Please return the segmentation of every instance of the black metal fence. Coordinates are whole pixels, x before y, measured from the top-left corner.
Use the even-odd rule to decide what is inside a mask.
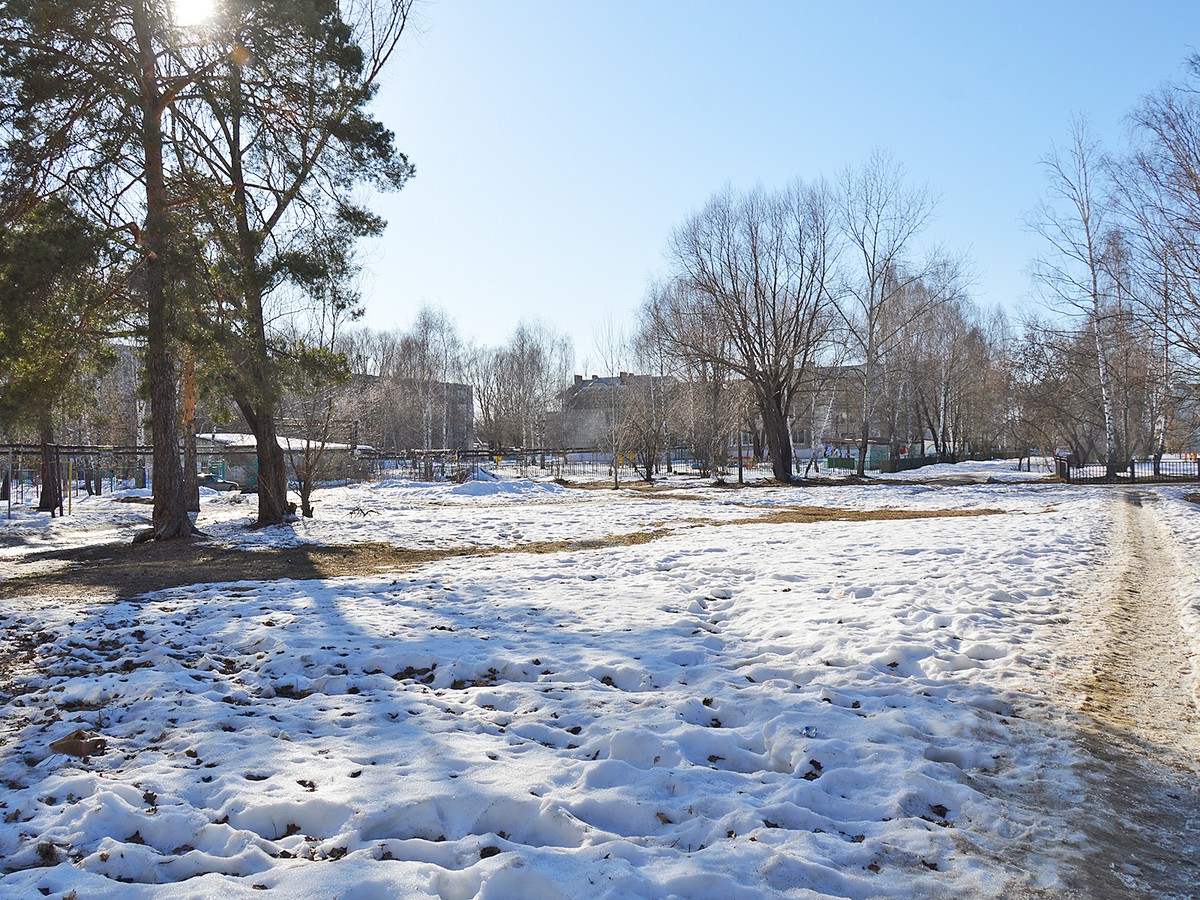
[[[369,479],[377,480],[394,477],[417,481],[463,480],[476,470],[518,477],[538,476],[588,478],[602,481],[613,477],[613,457],[611,451],[600,449],[551,449],[509,450],[498,451],[471,451],[449,450],[413,451],[403,454],[372,453],[363,455],[370,465]],[[729,476],[737,471],[737,459],[728,459],[718,467],[701,469],[688,448],[674,448],[656,459],[656,475],[671,473],[699,474],[703,471],[712,477]],[[636,480],[642,476],[641,463],[628,451],[618,454],[618,467],[621,481]],[[769,460],[747,457],[742,461],[746,473],[769,474],[772,470]]]
[[[612,479],[612,451],[603,449],[459,450],[434,450],[392,454],[371,451],[360,454],[368,470],[360,476],[370,480],[397,478],[416,481],[461,481],[477,470],[519,477],[540,476],[587,478],[602,480]],[[870,458],[865,471],[873,473],[899,473],[942,463],[1028,458],[1026,454],[1013,451],[998,450],[967,453],[902,457],[898,459]],[[727,477],[736,475],[739,467],[734,455],[717,466],[701,468],[688,447],[667,450],[655,461],[656,476],[672,473]],[[817,457],[814,472],[818,474],[831,470],[854,470],[857,465],[857,457]],[[621,481],[634,480],[642,476],[641,464],[632,453],[624,452],[617,455]],[[746,475],[769,476],[774,474],[770,459],[746,455],[743,459],[743,470]],[[796,475],[804,474],[808,460],[800,457],[794,460]]]
[[[150,447],[129,446],[125,447],[69,445],[48,445],[65,491],[74,487],[89,493],[106,493],[125,487],[147,487],[147,462],[152,452]],[[0,444],[0,480],[7,488],[7,495],[0,496],[0,500],[21,496],[28,490],[38,495],[43,472],[41,444]]]
[[[1120,484],[1194,482],[1200,481],[1200,459],[1171,457],[1159,459],[1132,459],[1111,467],[1104,463],[1093,463],[1079,464],[1067,457],[1055,457],[1056,475],[1065,482],[1083,484]]]

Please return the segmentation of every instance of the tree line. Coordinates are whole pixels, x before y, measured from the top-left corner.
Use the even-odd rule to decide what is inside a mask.
[[[735,377],[744,385],[756,411],[778,480],[791,480],[797,399],[811,408],[812,433],[822,433],[836,396],[857,416],[857,472],[863,474],[871,441],[883,440],[896,456],[902,441],[930,438],[939,452],[1065,446],[1080,459],[1100,458],[1113,473],[1133,455],[1162,457],[1170,442],[1195,447],[1200,366],[1200,56],[1193,56],[1185,79],[1148,94],[1130,115],[1131,144],[1120,152],[1104,153],[1080,118],[1071,123],[1069,142],[1045,156],[1048,196],[1030,215],[1028,225],[1044,239],[1045,251],[1031,267],[1040,303],[1013,321],[1000,311],[980,312],[969,299],[969,274],[962,258],[939,249],[919,251],[918,243],[935,205],[929,191],[908,184],[898,163],[878,151],[862,167],[845,169],[834,181],[797,182],[781,191],[721,192],[674,230],[669,243],[669,271],[643,303],[640,342],[653,345],[677,370],[720,382]]]
[[[814,452],[826,432],[854,435],[857,473],[864,474],[870,445],[883,443],[894,461],[913,443],[950,456],[974,451],[1069,452],[1079,460],[1102,460],[1113,471],[1133,456],[1160,458],[1169,449],[1194,448],[1197,437],[1200,257],[1196,235],[1200,216],[1200,58],[1191,59],[1187,78],[1148,94],[1130,115],[1132,142],[1118,152],[1102,153],[1081,119],[1068,123],[1068,142],[1044,157],[1048,195],[1029,213],[1027,225],[1044,239],[1044,252],[1030,265],[1036,301],[1018,313],[979,308],[970,298],[971,272],[963,257],[930,243],[925,237],[936,203],[928,189],[909,184],[902,167],[883,151],[827,180],[794,183],[780,190],[721,191],[674,229],[668,241],[667,270],[649,289],[628,335],[619,328],[599,336],[593,355],[607,376],[638,371],[640,377],[610,381],[608,449],[614,457],[632,454],[643,477],[651,478],[671,443],[686,444],[701,472],[720,469],[744,430],[782,482],[794,478],[796,435],[805,435]],[[491,352],[464,347],[453,370],[477,390],[479,438],[493,446],[547,446],[566,391],[569,365],[546,367],[542,360],[573,355],[561,341],[535,342],[539,353],[509,369],[529,335],[519,328],[511,347]]]
[[[576,354],[568,338],[544,323],[522,322],[499,347],[471,346],[442,311],[421,309],[409,328],[375,332],[358,326],[356,239],[381,232],[385,223],[355,200],[362,184],[399,189],[415,170],[368,106],[409,18],[408,0],[229,0],[202,26],[181,27],[168,0],[29,0],[0,10],[0,429],[33,431],[46,446],[68,421],[93,434],[107,413],[86,400],[125,345],[137,345],[154,469],[154,537],[190,535],[187,507],[195,504],[194,434],[197,409],[225,422],[239,416],[257,439],[259,525],[287,518],[287,455],[277,439],[284,421],[325,440],[345,421],[363,422],[362,441],[383,448],[433,451],[453,444],[448,409],[465,385],[473,417],[473,440],[497,448],[565,446],[564,411]],[[1040,302],[1020,314],[980,308],[972,301],[970,265],[927,237],[937,201],[883,151],[831,178],[795,182],[781,189],[721,190],[669,234],[666,266],[644,297],[634,321],[598,337],[591,367],[607,376],[606,446],[615,459],[632,453],[644,478],[652,478],[671,444],[686,445],[701,472],[719,472],[744,434],[782,482],[796,477],[798,437],[815,450],[825,434],[846,435],[863,474],[873,444],[896,459],[915,441],[940,453],[1064,448],[1116,468],[1132,455],[1159,457],[1173,446],[1194,446],[1200,347],[1200,57],[1194,57],[1184,78],[1146,95],[1130,116],[1130,146],[1106,154],[1079,119],[1043,162],[1049,192],[1028,218],[1046,250],[1031,267]],[[293,458],[305,513],[320,460]]]

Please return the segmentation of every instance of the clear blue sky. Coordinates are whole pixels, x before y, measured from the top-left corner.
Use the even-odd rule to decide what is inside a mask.
[[[407,325],[421,303],[445,309],[469,340],[500,344],[521,319],[539,318],[574,337],[579,362],[593,356],[593,333],[605,317],[631,318],[649,278],[661,270],[670,229],[721,187],[781,186],[793,178],[829,177],[883,147],[942,200],[926,239],[966,253],[975,265],[975,302],[1015,308],[1029,295],[1028,263],[1041,248],[1021,222],[1046,191],[1039,159],[1067,134],[1070,115],[1083,112],[1110,150],[1124,141],[1124,117],[1142,94],[1181,74],[1186,56],[1200,48],[1200,2],[1051,2],[734,3],[616,0],[605,2],[425,0],[378,100],[377,110],[418,169],[407,188],[372,204],[391,222],[385,236],[364,247],[366,324],[378,328]]]

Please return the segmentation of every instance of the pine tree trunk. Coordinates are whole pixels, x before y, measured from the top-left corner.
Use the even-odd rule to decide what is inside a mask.
[[[279,443],[274,409],[265,402],[253,406],[239,401],[239,406],[256,440],[256,456],[258,467],[258,516],[255,525],[259,527],[281,524],[290,519],[291,513],[287,499],[287,477],[285,453]]]
[[[145,166],[146,214],[142,238],[145,254],[144,275],[147,309],[146,373],[150,397],[153,455],[153,493],[152,536],[158,540],[188,537],[193,531],[184,500],[181,463],[178,445],[176,375],[169,348],[172,330],[164,287],[165,230],[167,202],[163,167],[162,102],[157,84],[155,53],[144,8],[137,2],[132,5],[133,23],[138,42],[143,104],[142,142]]]
[[[183,488],[187,511],[198,513],[200,509],[199,496],[198,467],[195,426],[195,361],[189,352],[184,364],[183,383]]]
[[[37,512],[50,512],[53,519],[62,504],[61,485],[56,450],[53,446],[53,431],[48,414],[43,414],[39,429],[39,436],[41,452],[41,461],[40,474],[42,487]]]

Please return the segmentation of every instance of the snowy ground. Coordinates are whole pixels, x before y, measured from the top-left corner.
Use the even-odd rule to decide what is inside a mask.
[[[30,638],[37,656],[0,694],[0,895],[17,897],[254,896],[263,889],[288,897],[991,897],[1061,893],[1088,837],[1073,812],[1082,786],[1068,680],[1054,674],[1073,658],[1073,606],[1094,588],[1114,514],[1112,490],[1055,485],[998,463],[933,468],[868,486],[720,489],[682,478],[660,493],[585,491],[534,481],[358,486],[320,493],[317,520],[249,533],[250,507],[208,494],[200,522],[213,541],[242,548],[371,542],[430,548],[486,547],[489,551],[380,575],[309,581],[207,583],[114,603],[54,603],[41,596],[0,598],[0,620],[9,639]],[[50,523],[23,510],[0,526],[0,563],[54,548],[114,541],[148,517],[148,507],[107,498],[76,503],[73,516]],[[1155,513],[1190,551],[1179,606],[1194,650],[1200,648],[1196,507],[1165,487]],[[107,741],[105,751],[81,758],[49,748],[72,733]],[[778,514],[804,506],[857,511],[859,519],[799,522]],[[994,512],[975,516],[873,519],[879,510]],[[967,471],[992,484],[954,484]],[[557,553],[531,544],[568,541]]]

